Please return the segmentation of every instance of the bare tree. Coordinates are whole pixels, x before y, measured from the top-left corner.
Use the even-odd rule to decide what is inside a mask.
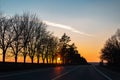
[[[48,44],[49,48],[49,56],[50,62],[52,62],[53,64],[53,62],[56,57],[58,44],[58,40],[56,36],[55,38],[52,34],[51,37],[50,36]]]
[[[25,13],[22,15],[22,19],[21,26],[23,26],[24,30],[23,28],[22,39],[23,43],[22,41],[23,45],[22,53],[24,58],[24,64],[26,62],[26,58],[28,53],[28,46],[30,39],[31,34],[32,35],[34,27],[33,28],[34,21],[33,20],[33,16],[31,16],[27,13]]]
[[[45,58],[47,62],[47,63],[51,63],[52,61],[52,64],[56,55],[58,43],[58,39],[51,34],[53,33],[48,33],[46,36],[45,41],[44,39],[45,43],[44,45],[45,47]]]
[[[17,15],[15,15],[12,19],[13,23],[12,21],[13,26],[12,24],[13,31],[14,41],[13,40],[12,44],[10,44],[11,49],[12,48],[15,59],[15,62],[17,62],[18,54],[23,47],[22,40],[23,40],[22,37],[22,33],[24,29],[24,26],[21,25],[21,16]]]
[[[41,54],[42,62],[45,63],[45,46],[43,44],[41,47]]]
[[[32,31],[33,31],[30,37],[28,47],[28,54],[30,57],[32,62],[32,64],[35,56],[36,54],[37,56],[38,62],[39,64],[40,50],[39,50],[41,46],[41,38],[43,34],[42,31],[44,32],[45,30],[45,25],[36,17],[34,17],[33,24],[32,23],[33,27]]]
[[[30,58],[32,63],[33,63],[36,51],[36,25],[34,24],[37,24],[33,22],[34,27],[33,27],[32,31],[33,29],[33,31],[30,37],[29,38],[28,50],[28,54]]]
[[[49,47],[50,49],[49,44],[50,35],[48,35],[50,34],[46,35],[45,42],[44,47],[45,45],[45,54],[46,62],[48,63],[49,51]]]
[[[33,63],[35,55],[36,50],[35,43],[32,41],[30,41],[28,47],[28,54],[30,58],[32,63]],[[32,38],[31,40],[33,40]]]
[[[2,53],[3,57],[2,55],[3,59],[3,62],[5,62],[5,58],[6,52],[10,44],[12,43],[13,39],[13,29],[11,28],[13,24],[12,23],[11,24],[12,20],[5,17],[1,15],[0,16],[0,48],[2,49]]]
[[[37,36],[36,41],[36,46],[37,50],[36,54],[37,58],[37,63],[39,63],[39,60],[43,50],[42,49],[43,45],[42,44],[42,40],[46,34],[45,35],[46,31],[46,25],[44,23],[40,22],[38,27],[36,31],[36,38]]]
[[[49,32],[45,32],[44,35],[41,40],[42,46],[41,44],[42,51],[41,55],[43,62],[44,64],[45,62],[45,58],[48,64],[48,42],[49,36]]]

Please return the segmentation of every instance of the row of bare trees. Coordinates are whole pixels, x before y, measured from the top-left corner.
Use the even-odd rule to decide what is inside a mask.
[[[15,61],[16,63],[18,59],[18,55],[22,54],[24,59],[24,64],[26,61],[26,57],[29,56],[31,60],[32,64],[36,56],[38,64],[41,57],[43,61],[44,64],[46,58],[46,60],[48,64],[48,59],[50,59],[52,63],[55,58],[58,41],[59,40],[55,37],[48,31],[46,29],[47,26],[34,15],[30,15],[26,13],[22,14],[24,15],[16,15],[12,17],[6,17],[1,14],[0,17],[0,48],[2,51],[2,56],[3,62],[5,62],[5,58],[7,54],[10,54],[6,51],[10,51],[14,56]]]
[[[0,15],[0,49],[2,52],[2,56],[3,62],[5,62],[6,56],[12,54],[16,63],[18,62],[18,58],[21,54],[24,60],[24,63],[26,63],[26,59],[28,55],[31,60],[31,63],[33,63],[35,58],[37,59],[37,62],[38,64],[41,59],[42,61],[42,63],[52,63],[56,62],[57,64],[57,59],[58,55],[61,59],[61,62],[64,63],[74,63],[82,61],[82,62],[86,62],[86,60],[82,57],[80,57],[80,55],[77,50],[74,44],[70,45],[69,42],[71,41],[69,35],[68,37],[65,33],[59,40],[57,37],[53,36],[51,32],[47,31],[47,26],[40,20],[35,16],[37,15],[31,15],[27,13],[22,14],[24,15],[15,15],[11,17],[6,17],[1,14]]]

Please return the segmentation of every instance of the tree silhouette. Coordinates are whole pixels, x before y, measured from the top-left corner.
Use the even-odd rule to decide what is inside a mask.
[[[37,63],[39,63],[40,56],[42,53],[42,40],[46,34],[46,25],[45,24],[41,22],[39,26],[36,31],[36,35],[37,39],[36,44],[36,50],[37,48],[36,53],[37,59]]]
[[[10,46],[13,51],[14,56],[15,60],[15,62],[17,62],[18,56],[18,54],[23,47],[22,40],[23,40],[22,37],[22,33],[24,29],[24,26],[22,26],[21,21],[22,18],[20,17],[22,16],[16,15],[12,18],[12,22],[13,26],[12,25],[13,30],[13,34],[14,40],[10,45]]]
[[[28,54],[30,58],[32,63],[33,63],[34,58],[37,52],[38,52],[38,48],[37,50],[40,38],[40,32],[39,34],[42,24],[43,23],[39,23],[39,19],[35,16],[33,16],[33,20],[31,24],[32,24],[33,28],[32,27],[32,32],[29,40],[28,47]]]
[[[81,56],[78,52],[77,48],[74,43],[70,45],[69,46],[67,49],[66,62],[68,64],[86,64],[87,62],[85,58],[83,57],[81,57]]]
[[[75,44],[71,44],[71,46],[69,43],[71,40],[69,36],[68,36],[64,33],[60,39],[57,38],[59,37],[55,37],[50,31],[47,31],[47,25],[40,20],[38,19],[36,15],[31,15],[27,13],[23,13],[25,14],[19,15],[17,14],[12,17],[6,17],[1,14],[0,15],[0,48],[2,51],[3,62],[5,62],[5,57],[7,52],[10,56],[10,54],[14,55],[15,62],[17,62],[19,55],[21,55],[21,53],[24,60],[24,63],[26,63],[26,57],[29,56],[31,60],[32,64],[34,62],[34,58],[38,59],[37,60],[37,63],[39,63],[40,59],[41,58],[44,64],[46,60],[46,63],[54,63],[55,61],[57,62],[58,55],[62,61],[62,63],[69,63],[69,64],[73,63],[77,63],[82,61],[83,60],[79,53],[78,52],[76,48]],[[79,60],[82,59],[81,61]],[[120,35],[119,33],[118,35]],[[10,53],[9,52],[10,50]]]
[[[49,52],[50,50],[49,54],[50,52],[50,61],[51,59],[50,63],[52,60],[52,64],[56,58],[57,52],[58,41],[57,37],[52,36],[50,39],[50,43],[49,44],[50,48]]]
[[[68,36],[64,33],[60,40],[60,45],[59,43],[60,47],[60,52],[59,52],[61,56],[63,64],[64,62],[65,64],[65,59],[67,55],[67,51],[68,43],[71,41],[69,36]]]
[[[45,58],[47,61],[48,63],[48,58],[47,60],[48,56],[47,57],[48,52],[48,44],[49,38],[50,36],[48,31],[44,32],[44,34],[41,39],[41,55],[43,63],[45,63]]]
[[[101,60],[106,60],[109,64],[120,65],[119,61],[120,63],[120,29],[118,29],[116,33],[110,38],[106,41],[106,43],[104,47],[101,51]]]
[[[68,63],[74,63],[75,62],[74,59],[75,54],[77,54],[77,52],[75,44],[74,43],[71,45],[69,45],[69,47],[67,51],[69,52],[67,52],[66,61]]]
[[[23,45],[22,52],[24,59],[24,64],[26,62],[26,58],[28,53],[28,46],[31,34],[32,34],[33,30],[33,25],[32,27],[33,23],[32,25],[33,20],[31,16],[27,13],[25,13],[20,17],[22,17],[21,24],[22,25],[24,29],[23,28],[22,39],[22,43]]]
[[[0,48],[2,51],[2,56],[3,62],[5,62],[5,58],[6,52],[10,45],[13,41],[14,40],[13,36],[13,32],[12,25],[13,27],[12,20],[10,19],[8,19],[1,14],[0,15]]]
[[[78,52],[77,48],[74,43],[70,45],[71,44],[67,44],[71,41],[69,36],[68,36],[64,33],[60,40],[59,47],[59,54],[61,55],[62,61],[64,64],[82,64],[80,63],[84,64],[88,63],[87,62],[85,58],[81,57],[79,53]]]

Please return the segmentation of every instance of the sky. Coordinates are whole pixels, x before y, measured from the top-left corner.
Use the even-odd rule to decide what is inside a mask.
[[[4,13],[5,15],[10,16],[17,14],[21,14],[25,12],[28,12],[32,14],[36,14],[40,19],[48,25],[47,29],[50,31],[54,32],[54,35],[60,37],[65,33],[69,36],[71,37],[72,42],[74,42],[78,49],[80,54],[87,59],[88,62],[98,62],[100,61],[99,56],[100,58],[100,51],[103,47],[105,43],[105,42],[109,37],[115,33],[118,28],[120,28],[120,0],[0,0],[0,11]]]

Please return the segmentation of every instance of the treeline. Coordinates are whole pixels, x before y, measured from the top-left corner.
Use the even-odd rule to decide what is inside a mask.
[[[86,63],[86,62],[85,58],[81,57],[80,56],[74,44],[71,45],[67,43],[71,42],[70,41],[70,37],[69,37],[65,34],[60,38],[62,39],[58,39],[58,37],[55,37],[51,32],[46,30],[47,26],[47,25],[40,20],[36,15],[31,15],[27,13],[22,14],[24,15],[19,15],[17,14],[8,18],[9,17],[6,17],[1,14],[0,15],[0,48],[2,52],[2,61],[5,62],[6,55],[13,54],[13,56],[15,60],[16,63],[20,54],[24,59],[24,63],[26,63],[26,59],[28,55],[29,56],[31,60],[31,64],[32,63],[34,62],[34,58],[37,58],[37,63],[39,63],[40,59],[42,59],[42,63],[57,63],[58,56],[59,57],[61,62],[64,63]]]
[[[104,46],[104,47],[101,51],[101,58],[100,56],[102,62],[103,60],[108,61],[106,62],[110,65],[116,66],[120,66],[120,29],[118,29],[116,33],[107,40],[105,45]]]

